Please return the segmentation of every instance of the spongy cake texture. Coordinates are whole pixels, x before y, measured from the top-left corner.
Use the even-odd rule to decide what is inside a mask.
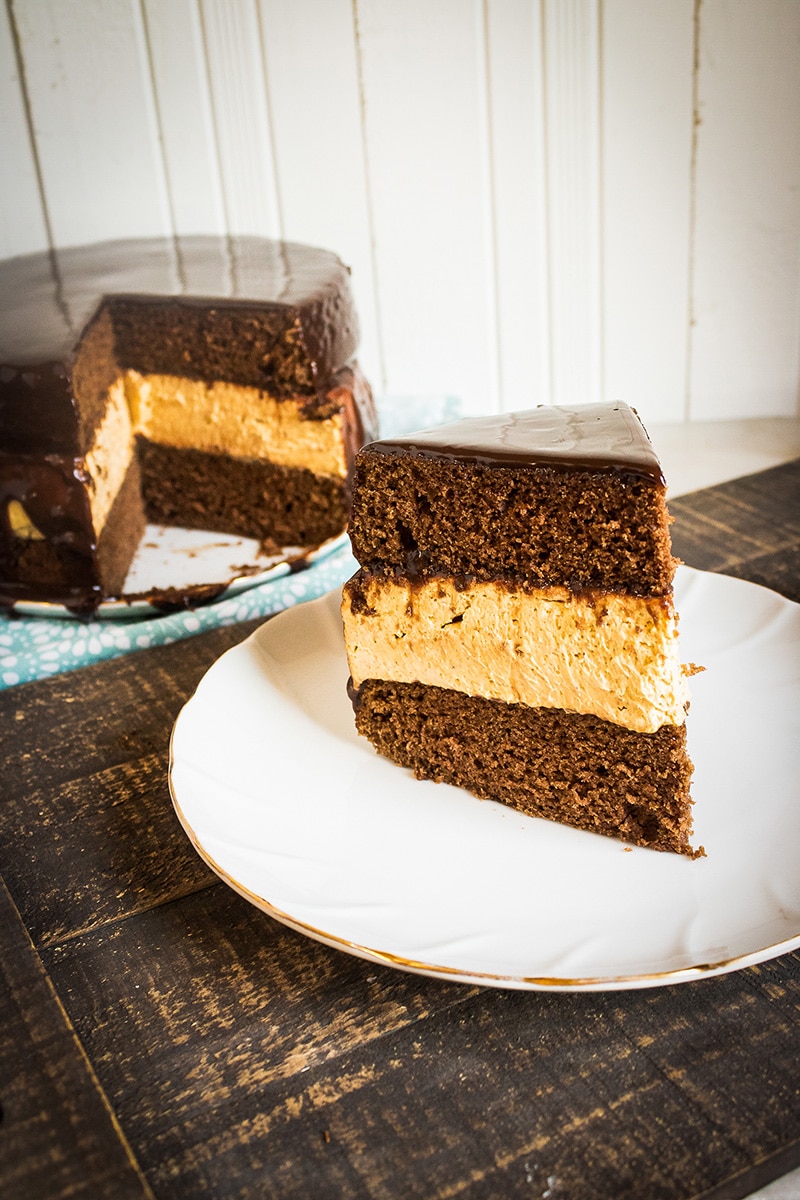
[[[672,593],[674,571],[663,475],[637,415],[623,405],[603,405],[574,410],[543,410],[479,420],[365,446],[357,457],[350,535],[360,570],[343,591],[343,616],[357,729],[383,754],[422,777],[452,783],[528,813],[648,847],[691,855],[691,764],[686,751],[685,685],[677,654],[677,623]],[[536,614],[563,605],[570,634],[561,654],[549,644],[548,672],[578,662],[584,682],[615,667],[597,657],[606,613],[621,613],[632,653],[651,663],[670,702],[652,727],[634,722],[623,690],[616,705],[595,708],[591,687],[583,683],[580,710],[503,700],[502,681],[521,677],[527,665],[514,656],[536,656]],[[482,681],[466,669],[476,651],[459,652],[458,639],[480,605],[481,619],[468,633],[489,643]],[[435,630],[429,617],[441,589],[454,613]],[[520,613],[531,627],[524,642],[500,613]],[[495,618],[484,588],[489,583],[498,599]],[[421,649],[415,674],[411,637]],[[442,661],[434,678],[429,666],[432,654]],[[361,677],[361,663],[369,661],[371,677]],[[625,687],[635,687],[637,671],[632,669]],[[644,601],[649,620],[636,616]]]
[[[354,554],[361,565],[373,570],[475,577],[482,580],[504,579],[528,586],[563,585],[575,590],[625,591],[635,595],[661,595],[668,591],[674,574],[663,490],[650,480],[579,470],[567,472],[545,465],[535,468],[520,464],[500,467],[479,463],[383,454],[376,443],[359,456],[350,531]]]

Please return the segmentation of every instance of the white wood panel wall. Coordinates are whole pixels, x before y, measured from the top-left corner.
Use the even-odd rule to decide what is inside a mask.
[[[3,0],[0,10],[0,256],[124,235],[250,232],[327,245],[350,263],[362,322],[362,360],[379,393],[459,395],[474,413],[544,403],[626,398],[650,421],[795,415],[800,391],[800,0]]]

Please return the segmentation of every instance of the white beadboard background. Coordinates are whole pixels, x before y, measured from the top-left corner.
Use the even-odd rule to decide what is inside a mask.
[[[350,264],[362,323],[362,363],[381,394],[457,394],[471,412],[616,398],[634,403],[648,423],[797,417],[800,388],[800,0],[0,0],[0,256],[112,237],[207,232],[257,233],[329,246]]]

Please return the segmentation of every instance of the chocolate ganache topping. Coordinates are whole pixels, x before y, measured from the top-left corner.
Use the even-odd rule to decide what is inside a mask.
[[[347,267],[330,251],[260,238],[193,237],[181,239],[140,239],[102,243],[21,257],[0,262],[0,429],[24,422],[13,387],[23,385],[29,395],[63,397],[80,339],[101,306],[108,307],[114,329],[117,362],[122,368],[134,364],[141,372],[160,372],[271,388],[272,394],[317,397],[325,393],[331,375],[355,356],[359,333]],[[239,348],[232,367],[229,336],[235,323]],[[38,420],[30,420],[31,432],[40,425]]]
[[[635,411],[623,403],[597,403],[579,407],[543,406],[524,411],[463,420],[453,424],[373,443],[369,451],[389,455],[411,455],[476,463],[494,466],[513,465],[547,466],[557,468],[617,472],[643,477],[663,486],[665,482],[658,459]]]

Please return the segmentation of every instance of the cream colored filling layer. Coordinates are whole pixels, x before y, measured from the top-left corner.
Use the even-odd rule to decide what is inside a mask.
[[[217,382],[209,384],[174,376],[147,375],[127,370],[108,390],[106,411],[96,431],[94,441],[82,463],[89,478],[89,503],[96,537],[102,532],[115,498],[124,481],[135,450],[135,434],[140,433],[157,443],[183,449],[191,448],[243,458],[259,458],[288,468],[304,467],[316,473],[345,479],[347,473],[341,412],[325,420],[302,420],[299,400],[277,401],[259,389]],[[11,501],[8,513],[9,525],[16,538],[34,540],[43,538],[20,501]]]
[[[259,389],[220,382],[207,383],[169,375],[144,375],[129,370],[126,374],[126,390],[135,428],[155,443],[183,449],[190,448],[244,458],[261,458],[284,467],[305,467],[316,473],[345,478],[347,469],[344,448],[342,415],[338,413],[326,420],[301,420],[299,402],[291,399],[278,401]]]
[[[89,499],[91,513],[96,535],[100,533],[105,524],[115,498],[124,481],[134,454],[134,435],[123,378],[119,378],[109,388],[105,413],[96,430],[94,442],[84,460],[85,468],[90,478]]]
[[[348,586],[344,589],[342,611],[350,672],[356,687],[368,679],[423,683],[510,703],[553,708],[594,715],[639,732],[652,732],[666,724],[683,724],[689,696],[686,679],[678,657],[677,618],[669,601],[610,595],[589,600],[559,589],[515,593],[492,583],[477,583],[462,592],[446,579],[411,584],[372,576],[366,583],[367,612],[353,611]]]

